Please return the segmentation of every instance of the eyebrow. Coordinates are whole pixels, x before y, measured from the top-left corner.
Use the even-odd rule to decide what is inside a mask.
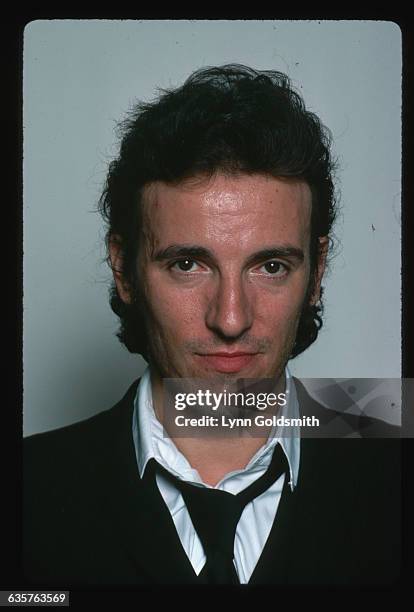
[[[179,257],[214,259],[213,253],[207,248],[196,245],[179,245],[175,244],[156,251],[152,258],[155,261],[163,261]],[[304,253],[302,249],[288,245],[281,245],[263,249],[252,254],[248,259],[249,265],[258,261],[263,261],[268,259],[281,258],[295,259],[299,263],[304,261]]]
[[[299,263],[304,262],[304,253],[302,249],[288,245],[284,245],[282,246],[277,246],[264,249],[257,252],[253,254],[249,257],[248,262],[250,264],[260,261],[271,259],[281,258],[295,260]]]
[[[171,245],[163,249],[156,251],[152,258],[155,261],[161,261],[179,257],[198,258],[202,257],[207,258],[213,258],[212,252],[206,248],[195,245]]]

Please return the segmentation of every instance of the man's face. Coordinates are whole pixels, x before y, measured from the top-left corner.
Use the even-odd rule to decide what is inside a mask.
[[[140,265],[148,314],[148,333],[152,360],[163,377],[223,378],[245,378],[278,377],[282,374],[295,341],[298,322],[307,291],[310,274],[309,245],[310,238],[311,194],[308,185],[301,181],[288,181],[260,175],[244,175],[228,176],[219,174],[210,179],[195,179],[175,186],[159,182],[149,185],[145,194],[146,244],[140,255]]]

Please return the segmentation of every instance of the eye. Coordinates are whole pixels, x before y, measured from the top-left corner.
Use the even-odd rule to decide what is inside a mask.
[[[178,270],[184,272],[191,272],[196,270],[198,265],[195,261],[189,258],[184,258],[171,263],[173,264],[169,267],[172,269]]]
[[[267,274],[272,276],[279,277],[285,276],[288,272],[287,266],[281,262],[273,260],[267,262],[260,267],[258,271],[263,271]]]

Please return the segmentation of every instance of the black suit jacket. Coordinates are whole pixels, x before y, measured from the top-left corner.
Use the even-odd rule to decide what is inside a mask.
[[[196,584],[198,580],[181,544],[168,510],[157,488],[140,480],[137,466],[131,428],[134,398],[139,380],[135,381],[120,402],[112,408],[89,419],[57,430],[32,436],[24,440],[24,575],[29,584],[72,586],[82,585]],[[263,552],[250,580],[250,584],[380,584],[394,582],[400,574],[400,441],[393,439],[322,439],[302,438],[299,477],[294,493],[285,486],[275,520]],[[327,411],[306,396],[308,410],[323,416]],[[307,393],[299,386],[299,401]]]

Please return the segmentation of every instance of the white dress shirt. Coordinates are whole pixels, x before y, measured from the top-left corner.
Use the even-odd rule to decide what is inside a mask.
[[[202,481],[197,470],[193,469],[187,460],[164,431],[154,412],[149,367],[142,377],[136,393],[132,427],[138,468],[141,478],[149,459],[154,458],[177,478],[202,485],[208,488],[213,488]],[[241,584],[248,582],[263,550],[275,518],[285,478],[283,473],[268,490],[247,504],[243,511],[236,529],[234,551],[234,563]],[[235,494],[246,488],[266,471],[271,459],[274,446],[280,443],[288,461],[290,473],[289,485],[293,489],[296,484],[299,469],[300,449],[299,431],[294,431],[289,436],[276,438],[271,434],[265,443],[255,454],[244,469],[229,472],[214,488]],[[203,548],[196,532],[181,494],[178,489],[161,474],[157,474],[156,478],[159,489],[170,512],[182,545],[197,575],[201,572],[206,560]],[[286,369],[286,381],[287,403],[281,410],[280,415],[298,418],[299,414],[295,388],[288,369]]]

